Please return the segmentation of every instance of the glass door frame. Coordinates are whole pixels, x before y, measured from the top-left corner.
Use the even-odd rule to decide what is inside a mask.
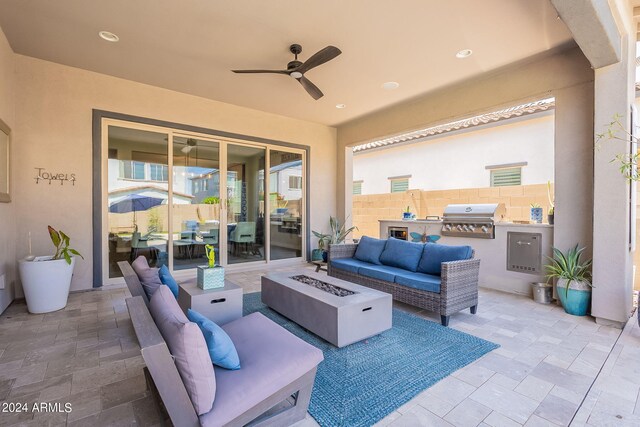
[[[204,129],[175,124],[150,120],[115,114],[113,118],[104,112],[94,111],[94,155],[99,153],[99,159],[94,159],[94,167],[99,166],[100,174],[94,174],[94,218],[100,217],[98,221],[94,221],[94,232],[99,231],[99,236],[94,236],[94,263],[100,262],[99,270],[94,266],[94,286],[117,284],[123,283],[123,278],[109,278],[109,229],[107,209],[108,205],[108,167],[109,127],[114,126],[159,133],[167,135],[168,177],[168,185],[167,216],[169,225],[167,247],[170,271],[177,276],[193,274],[195,268],[180,270],[173,270],[173,213],[171,208],[173,201],[173,152],[174,136],[195,138],[219,143],[220,187],[220,223],[219,244],[220,264],[231,272],[247,268],[254,268],[271,264],[276,265],[308,260],[309,221],[308,216],[308,175],[310,171],[308,165],[308,147],[257,138],[247,137],[214,131],[204,132]],[[228,265],[228,233],[222,231],[227,229],[227,150],[228,144],[265,149],[264,182],[264,241],[265,259]],[[302,159],[302,196],[300,205],[301,217],[301,256],[286,259],[270,260],[271,251],[270,214],[271,210],[269,192],[270,186],[271,150],[300,154]],[[95,113],[104,113],[97,117]],[[100,126],[96,129],[96,120]],[[101,212],[96,216],[96,210]],[[96,197],[99,190],[99,198]]]

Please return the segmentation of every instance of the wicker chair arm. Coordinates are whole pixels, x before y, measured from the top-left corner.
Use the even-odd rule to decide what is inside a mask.
[[[328,246],[328,260],[343,258],[352,258],[356,251],[358,244],[333,244]]]
[[[478,276],[479,276],[480,259],[471,259],[457,261],[445,262],[441,263],[441,293],[445,294],[454,290],[466,287],[475,288],[477,293]]]

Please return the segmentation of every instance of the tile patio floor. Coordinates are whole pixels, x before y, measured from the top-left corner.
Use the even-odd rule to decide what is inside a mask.
[[[624,331],[596,325],[592,319],[568,316],[559,307],[539,305],[527,298],[488,290],[481,290],[478,314],[461,313],[451,317],[451,327],[499,343],[501,347],[423,392],[381,421],[380,425],[403,426],[552,426],[557,425],[640,426],[640,329],[633,318]],[[14,303],[0,318],[0,426],[69,425],[78,426],[159,425],[161,420],[146,387],[142,371],[143,364],[124,302],[129,293],[123,288],[110,288],[97,291],[71,294],[66,310],[44,315],[28,315],[24,303]],[[2,413],[2,402],[70,402],[73,408],[71,413]],[[229,279],[244,287],[246,293],[260,290],[259,277],[265,270],[228,274]],[[401,308],[437,322],[437,316],[397,303]],[[298,427],[318,425],[309,415]]]

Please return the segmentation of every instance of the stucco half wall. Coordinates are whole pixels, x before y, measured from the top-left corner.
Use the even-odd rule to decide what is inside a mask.
[[[96,109],[257,137],[310,146],[310,224],[312,229],[322,229],[328,221],[329,216],[336,213],[335,189],[336,183],[336,132],[334,128],[219,102],[15,54],[16,64],[16,145],[19,151],[15,164],[16,206],[19,217],[17,225],[17,256],[21,257],[27,254],[26,234],[32,232],[34,254],[48,254],[52,247],[45,229],[49,223],[71,235],[72,245],[85,256],[85,260],[77,264],[71,290],[92,288],[92,111]],[[75,173],[77,178],[75,185],[36,184],[34,178],[37,166],[56,173]]]

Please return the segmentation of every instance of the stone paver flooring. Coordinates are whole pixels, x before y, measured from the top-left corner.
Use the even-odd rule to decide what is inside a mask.
[[[640,329],[632,318],[624,331],[598,325],[589,317],[581,318],[567,315],[560,307],[539,305],[529,298],[482,289],[477,316],[462,312],[451,317],[451,327],[500,344],[500,348],[441,381],[386,417],[378,425],[405,426],[489,426],[622,425],[640,425]],[[10,409],[8,403],[27,403],[30,410],[26,412],[0,412],[0,426],[67,425],[77,426],[160,425],[161,419],[147,388],[142,373],[143,364],[125,305],[128,291],[120,286],[97,291],[70,294],[68,306],[62,311],[41,315],[29,315],[23,302],[15,302],[0,318],[0,411]],[[229,274],[228,278],[250,292],[260,291],[260,277],[267,270],[255,270]],[[395,306],[437,322],[438,316],[395,302]],[[48,411],[32,412],[34,402],[49,402]],[[318,424],[309,416],[299,426],[313,426]],[[66,402],[71,404],[72,412],[64,412]],[[286,271],[296,267],[280,267],[276,271]]]

